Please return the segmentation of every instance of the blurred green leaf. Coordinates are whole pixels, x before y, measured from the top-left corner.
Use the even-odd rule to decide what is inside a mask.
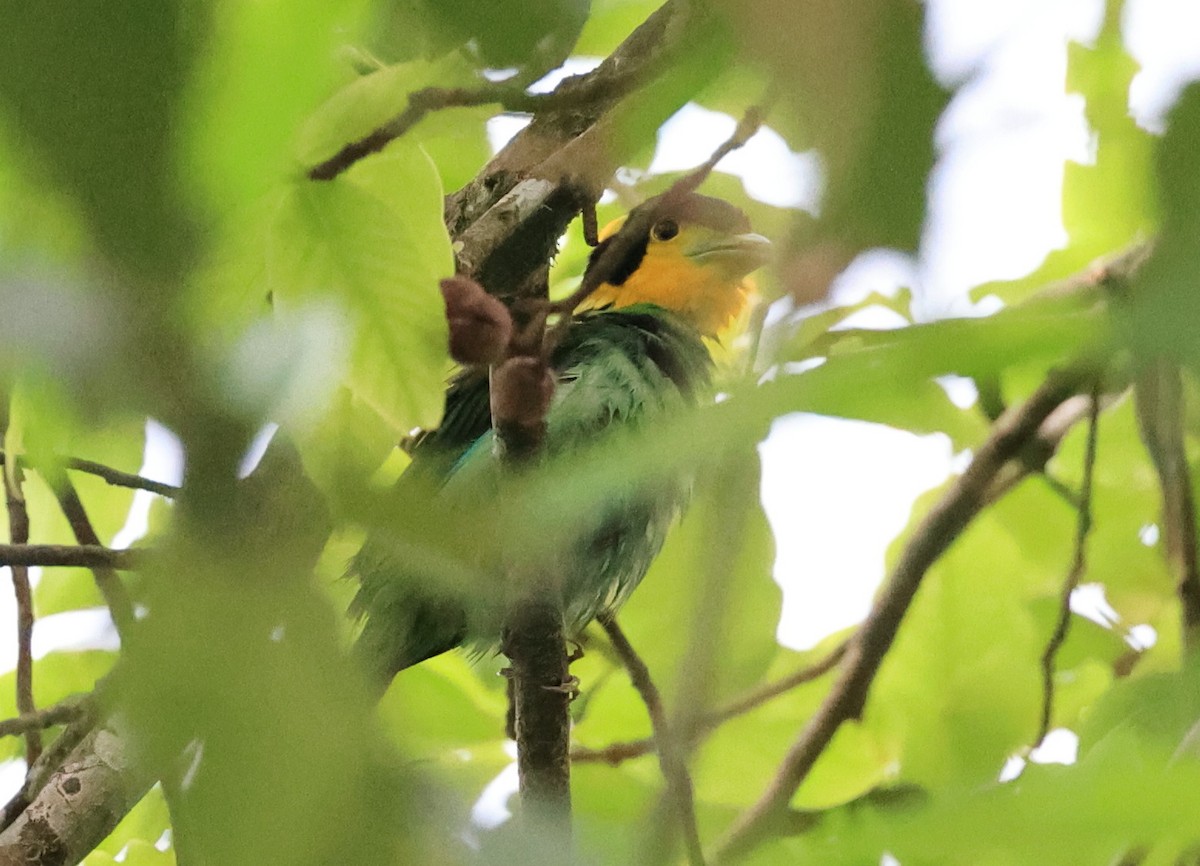
[[[436,424],[442,409],[442,379],[449,366],[447,330],[437,281],[454,273],[449,240],[441,220],[441,192],[433,166],[417,146],[397,144],[386,154],[361,162],[344,177],[327,183],[299,182],[289,189],[271,228],[267,283],[281,313],[314,298],[332,298],[344,306],[354,322],[355,338],[351,351],[349,382],[352,391],[398,431]]]
[[[301,165],[312,165],[329,158],[349,142],[362,138],[407,108],[409,94],[428,86],[447,87],[479,85],[482,81],[460,56],[452,55],[436,62],[414,61],[387,66],[354,79],[338,90],[309,116],[298,130],[296,152]],[[482,121],[493,112],[485,109],[451,109],[433,112],[405,136],[406,141],[424,144],[433,139],[447,138],[470,155],[477,155],[477,143],[486,146]],[[486,157],[486,150],[470,172],[472,177]]]
[[[1200,82],[1186,88],[1168,118],[1168,129],[1157,153],[1157,175],[1163,212],[1163,224],[1152,258],[1145,266],[1135,286],[1135,301],[1130,322],[1131,337],[1138,348],[1150,355],[1166,352],[1193,365],[1200,361],[1200,342],[1194,332],[1194,323],[1200,320],[1200,295],[1195,291],[1200,250],[1200,162],[1197,145],[1200,140]]]
[[[719,634],[708,635],[710,641],[724,648],[706,694],[692,697],[709,705],[742,692],[759,681],[776,652],[775,632],[780,614],[781,595],[770,575],[774,556],[773,541],[754,488],[753,501],[740,501],[733,490],[709,485],[702,487],[680,526],[674,531],[640,587],[622,611],[619,619],[633,644],[654,674],[657,685],[669,702],[678,690],[680,678],[686,675],[680,664],[687,649],[685,638],[701,625],[695,622],[697,597],[703,586],[697,576],[707,565],[725,553],[731,566],[722,579],[723,606]],[[729,535],[715,534],[717,516],[728,513],[724,509],[733,509],[745,521],[740,527],[728,526]]]
[[[155,845],[171,827],[169,810],[160,785],[155,785],[121,821],[110,835],[95,850],[116,857],[126,845],[130,846],[130,852],[125,861],[129,863],[136,845],[141,851],[146,847],[153,849]],[[174,864],[173,853],[155,851],[155,855],[145,855],[151,857],[156,856],[161,859],[149,859],[144,862]],[[95,853],[84,860],[85,866],[95,857]]]
[[[84,866],[108,866],[122,863],[128,866],[175,866],[176,860],[173,849],[159,850],[152,841],[139,838],[132,838],[123,847],[124,853],[120,860],[115,859],[117,854],[109,854],[106,850],[98,849],[82,861]]]
[[[56,2],[12,2],[0,10],[0,105],[20,132],[19,145],[37,158],[85,216],[94,239],[114,259],[149,281],[167,276],[189,254],[190,236],[178,197],[175,150],[181,97],[193,59],[208,26],[203,7],[167,0],[134,0],[117,8]]]
[[[1063,222],[1070,241],[1064,248],[1052,251],[1035,271],[1019,279],[986,283],[972,290],[971,295],[976,299],[995,294],[1007,303],[1018,303],[1053,282],[1084,270],[1098,258],[1116,253],[1153,230],[1158,214],[1152,171],[1154,136],[1137,125],[1129,110],[1130,86],[1139,68],[1124,46],[1121,29],[1123,2],[1108,2],[1103,27],[1091,47],[1075,42],[1068,44],[1066,92],[1085,98],[1085,115],[1096,153],[1087,165],[1067,160],[1063,167]]]
[[[443,655],[401,673],[380,705],[381,719],[398,744],[414,754],[429,756],[477,746],[498,745],[504,739],[503,722],[506,706],[506,698],[497,678],[496,688],[488,689],[472,671],[461,653],[456,652]],[[452,728],[445,724],[447,717],[456,720]]]
[[[389,861],[388,825],[396,827],[401,802],[383,774],[370,763],[368,708],[363,687],[339,647],[333,612],[305,576],[289,574],[279,560],[203,562],[186,555],[163,568],[147,586],[147,611],[138,640],[127,649],[120,672],[121,697],[151,760],[172,762],[189,741],[201,743],[194,777],[184,792],[183,809],[199,817],[185,824],[195,834],[187,841],[211,861],[229,864],[269,862],[316,863],[338,855],[363,864]],[[227,556],[244,547],[232,538]],[[287,822],[272,822],[279,815],[291,816]]]
[[[816,146],[821,153],[828,181],[821,221],[824,231],[852,250],[881,246],[915,249],[925,210],[925,182],[934,160],[933,128],[947,98],[925,63],[922,37],[923,7],[900,0],[868,0],[847,4],[799,4],[778,0],[724,4],[742,39],[744,60],[769,69],[782,102],[779,120],[790,123],[789,143],[795,148]]]
[[[98,680],[109,672],[116,660],[116,654],[100,650],[80,651],[61,650],[50,653],[34,662],[33,675],[35,704],[39,707],[49,706],[72,696],[90,692]],[[0,718],[10,718],[17,715],[15,696],[15,670],[0,675]],[[23,742],[17,737],[0,738],[0,761],[22,754]]]
[[[338,0],[334,2],[269,0],[265,2],[218,4],[212,9],[211,38],[188,86],[182,143],[186,159],[184,168],[188,189],[217,216],[246,205],[278,184],[283,178],[300,173],[291,146],[299,124],[350,72],[335,56],[335,49],[358,32],[369,4],[364,0]]]
[[[610,53],[652,13],[663,4],[660,0],[592,0],[590,13],[575,46],[574,53],[580,55],[605,56]]]

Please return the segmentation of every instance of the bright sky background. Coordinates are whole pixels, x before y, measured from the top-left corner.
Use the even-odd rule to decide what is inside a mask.
[[[927,0],[929,48],[935,71],[948,83],[972,79],[958,94],[941,122],[938,139],[943,154],[931,182],[929,216],[920,254],[915,260],[889,252],[864,255],[838,282],[837,297],[844,300],[912,285],[921,318],[982,313],[967,300],[965,291],[984,281],[1016,277],[1033,270],[1050,250],[1066,242],[1059,210],[1063,159],[1088,160],[1088,138],[1080,98],[1063,94],[1067,39],[1090,40],[1099,29],[1102,0]],[[906,523],[913,497],[942,481],[963,462],[943,435],[920,437],[877,425],[796,414],[778,421],[762,448],[765,469],[763,499],[777,536],[776,577],[786,592],[779,639],[800,649],[861,619],[883,574],[884,548]],[[1139,123],[1155,131],[1183,84],[1200,75],[1200,3],[1195,0],[1127,0],[1126,40],[1143,67],[1131,89],[1131,108]],[[791,153],[780,137],[767,129],[721,164],[721,170],[742,175],[749,195],[774,204],[814,208],[820,199],[819,165],[811,155]],[[690,168],[702,162],[733,129],[734,119],[690,106],[663,127],[654,172]],[[105,610],[64,613],[38,620],[35,632],[35,656],[60,647],[115,647]],[[182,469],[167,432],[151,423],[144,475],[177,484]],[[15,616],[11,591],[0,592],[0,672],[16,664],[10,626]],[[143,531],[150,494],[138,493],[128,527],[112,543],[129,544]],[[895,327],[895,315],[866,311],[846,323],[855,327]],[[488,130],[497,147],[523,125],[517,118],[498,118]],[[1057,760],[1070,759],[1074,747],[1070,739],[1053,748]],[[19,776],[0,770],[0,790],[11,788]],[[958,384],[955,400],[974,398]]]

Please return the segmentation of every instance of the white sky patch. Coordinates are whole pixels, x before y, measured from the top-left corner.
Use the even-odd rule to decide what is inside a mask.
[[[1139,651],[1145,651],[1150,649],[1157,643],[1158,637],[1156,629],[1152,626],[1148,624],[1139,624],[1131,627],[1128,632],[1127,636],[1127,640],[1133,648]]]
[[[823,172],[816,152],[793,152],[780,134],[765,126],[742,147],[726,156],[719,164],[717,170],[741,178],[748,194],[759,201],[780,207],[797,207],[812,213],[817,212],[823,185]],[[660,128],[655,156],[649,168],[651,174],[690,170],[705,162],[719,146],[733,134],[738,122],[728,114],[710,110],[689,102]]]
[[[1106,628],[1113,628],[1120,620],[1120,615],[1107,600],[1104,587],[1098,583],[1086,583],[1078,586],[1072,591],[1070,599],[1070,609],[1076,614],[1084,617]]]
[[[1138,536],[1139,540],[1144,546],[1151,547],[1158,543],[1160,536],[1160,529],[1158,525],[1153,523],[1147,523],[1139,529]]]
[[[269,423],[256,433],[240,463],[238,473],[238,478],[244,478],[251,474],[259,464],[278,429],[278,424]]]
[[[887,297],[893,297],[903,288],[913,286],[917,276],[915,262],[911,257],[896,250],[881,248],[877,248],[861,252],[841,274],[834,279],[830,287],[829,303],[839,306],[848,306],[859,303],[874,293]]]
[[[1064,728],[1050,730],[1041,745],[1030,753],[1030,760],[1035,763],[1042,764],[1062,764],[1067,765],[1075,763],[1078,755],[1079,737],[1075,732]]]
[[[518,792],[519,782],[517,765],[515,760],[499,773],[484,789],[471,809],[470,820],[471,827],[467,832],[466,841],[473,847],[478,848],[477,840],[474,836],[473,829],[492,830],[505,822],[513,816],[508,807],[509,799]]]
[[[183,450],[179,439],[167,428],[153,419],[147,419],[145,427],[145,442],[143,462],[137,473],[144,477],[162,483],[178,486],[182,483],[184,466]],[[148,491],[138,490],[134,495],[126,522],[111,540],[111,547],[124,550],[147,533],[150,508],[157,495]]]
[[[32,646],[32,655],[35,660],[42,658],[51,652],[62,650],[76,651],[89,650],[105,650],[114,651],[120,648],[119,640],[108,609],[97,607],[64,612],[38,618],[34,626]],[[6,639],[0,642],[0,676],[16,667],[17,649],[15,640],[6,635]]]
[[[1009,756],[998,775],[998,781],[1002,783],[1011,781],[1020,777],[1029,763],[1071,765],[1077,761],[1078,755],[1079,737],[1075,732],[1064,728],[1050,730],[1039,747],[1031,751],[1028,760],[1018,755]]]
[[[1103,10],[1102,0],[965,0],[927,0],[927,45],[935,72],[946,81],[959,82],[996,53],[1011,45],[1026,45],[1046,31],[1056,32],[1077,40],[1091,40],[1100,24]]]
[[[910,324],[905,318],[894,310],[878,305],[873,304],[862,308],[852,313],[832,327],[834,331],[855,329],[868,330],[890,330],[902,328]]]
[[[955,375],[946,375],[935,379],[938,385],[943,388],[951,402],[957,407],[965,410],[973,407],[978,399],[978,390],[973,379]]]
[[[1011,781],[1019,777],[1024,770],[1027,763],[1025,759],[1019,756],[1014,755],[1009,757],[1005,762],[998,776],[998,780],[1000,783]]]
[[[498,152],[512,140],[530,121],[529,116],[501,114],[488,119],[486,123],[486,132],[493,154]]]
[[[546,93],[551,91],[568,76],[588,73],[600,65],[601,59],[596,57],[578,56],[567,59],[562,66],[550,72],[529,87],[529,91],[535,93]],[[502,149],[519,132],[530,123],[530,116],[513,114],[501,114],[488,120],[486,126],[487,135],[493,154]],[[498,81],[510,77],[514,70],[491,70],[484,74],[489,80]]]
[[[23,759],[11,759],[0,763],[0,802],[8,802],[24,783],[26,764]]]
[[[783,609],[778,635],[783,644],[798,649],[809,648],[828,635],[863,619],[884,572],[884,554],[891,539],[907,525],[914,496],[942,482],[950,474],[951,444],[944,435],[918,436],[881,425],[798,413],[777,420],[760,448],[763,461],[762,500],[776,539],[777,553],[774,574],[784,593]]]
[[[1200,4],[1192,0],[1127,0],[1123,15],[1123,33],[1127,48],[1143,68],[1134,77],[1130,90],[1130,102],[1133,116],[1143,127],[1159,132],[1163,131],[1166,113],[1187,83],[1200,77],[1200,53],[1197,49],[1197,36],[1200,32]]]
[[[968,3],[934,0],[928,4],[933,65],[945,76],[958,79],[974,68],[976,72],[955,96],[938,126],[938,142],[943,154],[930,180],[930,201],[921,254],[921,289],[918,298],[921,319],[964,314],[967,290],[987,281],[1018,278],[1036,268],[1048,252],[1068,242],[1061,216],[1063,161],[1087,161],[1090,152],[1081,96],[1065,94],[1067,39],[1092,39],[1101,23],[1099,0],[1076,0]]]

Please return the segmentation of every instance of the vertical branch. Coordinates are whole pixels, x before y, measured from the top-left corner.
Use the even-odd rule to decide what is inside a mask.
[[[689,863],[693,866],[704,866],[705,862],[696,820],[692,782],[684,759],[683,752],[668,723],[660,695],[647,667],[630,643],[612,614],[600,616],[599,620],[627,670],[631,680],[646,706],[650,718],[661,769],[667,786],[668,798],[677,811],[684,837]]]
[[[1188,651],[1195,651],[1200,645],[1200,567],[1198,563],[1196,514],[1193,490],[1184,441],[1184,404],[1180,369],[1174,362],[1163,359],[1149,361],[1134,386],[1139,424],[1143,440],[1158,473],[1162,495],[1164,531],[1167,560],[1174,574],[1182,610],[1184,644]]]
[[[541,570],[532,573],[518,564],[519,556],[505,555],[504,567],[516,594],[510,601],[504,628],[503,651],[511,661],[513,726],[518,750],[519,787],[531,833],[529,838],[549,852],[562,852],[571,842],[571,817],[569,741],[569,705],[574,688],[570,680],[561,601],[561,576]],[[504,350],[504,357],[490,371],[490,401],[497,457],[512,472],[530,464],[542,451],[546,430],[546,417],[555,388],[555,379],[543,355],[545,316],[542,312],[521,323]]]
[[[36,710],[33,694],[32,641],[34,614],[28,567],[23,565],[9,565],[17,607],[17,630],[16,703],[18,712],[22,715],[32,713]],[[27,544],[29,540],[29,519],[21,487],[22,471],[18,466],[6,466],[3,472],[10,541],[14,545]],[[27,765],[32,766],[42,752],[41,730],[33,729],[24,733]],[[3,433],[7,437],[7,417]]]
[[[1073,561],[1060,593],[1057,623],[1041,657],[1043,699],[1040,724],[1034,747],[1040,746],[1049,732],[1053,713],[1054,686],[1053,681],[1056,656],[1067,638],[1071,619],[1070,599],[1086,568],[1086,542],[1092,526],[1092,490],[1097,448],[1100,394],[1098,384],[1092,391],[1089,409],[1089,423],[1081,484],[1078,502],[1078,514]]]
[[[511,607],[507,618],[503,650],[511,661],[513,684],[513,702],[520,794],[531,829],[538,836],[546,835],[551,842],[550,851],[569,842],[571,811],[569,760],[569,705],[573,691],[570,683],[561,609],[555,587],[548,581],[533,581]]]
[[[74,486],[64,472],[48,475],[47,480],[51,486],[76,539],[79,544],[100,546],[102,543]],[[126,590],[115,569],[110,566],[97,564],[91,567],[95,582],[106,602],[118,633],[122,639],[127,639],[135,620],[133,605]]]
[[[789,749],[775,775],[760,798],[736,820],[717,847],[715,861],[726,862],[742,856],[768,835],[782,831],[789,802],[845,721],[860,718],[871,686],[928,569],[949,547],[988,502],[988,492],[1000,472],[1034,438],[1045,419],[1074,393],[1086,372],[1078,368],[1053,374],[1022,406],[1007,410],[996,422],[987,441],[978,449],[972,462],[935,505],[912,534],[867,617],[850,644],[838,678],[828,696]]]

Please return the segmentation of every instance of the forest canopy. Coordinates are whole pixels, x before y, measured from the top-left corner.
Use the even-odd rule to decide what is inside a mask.
[[[261,0],[135,0],[114,4],[14,1],[0,9],[0,424],[8,533],[0,558],[13,598],[0,633],[10,662],[0,684],[0,864],[619,863],[1183,864],[1200,862],[1200,562],[1196,511],[1200,350],[1200,85],[1183,89],[1158,134],[1138,126],[1128,108],[1136,64],[1125,41],[1122,0],[1108,0],[1095,39],[1068,45],[1065,91],[1080,99],[1092,144],[1089,161],[1063,163],[1061,207],[1066,243],[1027,275],[973,287],[991,314],[933,320],[919,314],[920,285],[843,302],[829,288],[865,251],[920,257],[945,116],[979,72],[936,76],[927,57],[927,5],[910,0]],[[698,192],[734,203],[774,248],[743,337],[717,348],[720,398],[553,453],[452,514],[395,501],[416,430],[438,427],[462,327],[440,285],[451,276],[499,301],[488,321],[557,340],[598,261],[595,230],[646,201]],[[401,672],[378,701],[354,664],[351,563],[367,537],[382,537],[435,584],[483,585],[460,551],[493,545],[516,563],[547,562],[571,528],[629,486],[694,475],[690,507],[616,622],[602,616],[569,646],[559,621],[554,649],[565,676],[532,699],[562,722],[505,724],[528,669],[496,652],[448,652]],[[777,642],[780,607],[757,448],[776,421],[799,411],[948,437],[962,469],[915,501],[867,618],[800,652]],[[720,160],[766,130],[820,163],[820,203],[811,211],[756,200]],[[737,131],[691,171],[650,173],[661,127],[688,104],[732,117]],[[1065,766],[1030,759],[1052,730],[1078,735],[1078,760]],[[543,731],[560,737],[557,766],[514,769]],[[1080,586],[1100,591],[1113,615],[1101,623],[1072,609]],[[856,313],[883,306],[905,323],[888,331],[853,327]],[[501,116],[531,121],[493,153],[488,123]],[[970,380],[978,399],[956,404],[937,381],[950,375]],[[177,484],[146,477],[171,454],[183,455]],[[532,355],[516,336],[479,366]],[[518,605],[545,600],[532,579],[515,582]],[[131,512],[147,524],[129,542]]]

